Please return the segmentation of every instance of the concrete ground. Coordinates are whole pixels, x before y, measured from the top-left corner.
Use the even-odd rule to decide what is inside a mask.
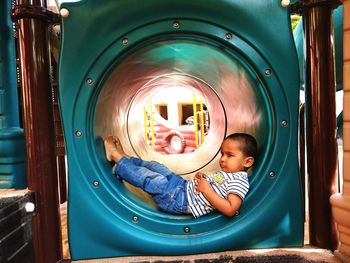
[[[230,262],[261,263],[282,263],[286,262],[297,263],[301,262],[306,263],[323,262],[336,263],[340,263],[343,261],[338,260],[330,251],[309,246],[302,248],[278,249],[261,249],[238,251],[228,251],[224,252],[194,255],[184,256],[148,256],[124,257],[100,259],[83,260],[71,261],[78,263],[123,263],[127,262],[140,263],[161,263],[165,262],[172,263],[188,263],[192,262],[197,263],[226,263]]]

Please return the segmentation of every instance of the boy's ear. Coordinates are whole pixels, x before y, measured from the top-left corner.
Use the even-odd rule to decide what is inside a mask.
[[[254,164],[254,158],[250,156],[250,157],[245,158],[244,165],[244,167],[249,168]]]

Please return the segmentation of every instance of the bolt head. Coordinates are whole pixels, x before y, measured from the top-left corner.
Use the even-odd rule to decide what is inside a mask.
[[[281,2],[281,6],[285,8],[289,6],[290,4],[290,0],[282,0]]]
[[[31,213],[34,212],[35,208],[35,204],[31,202],[27,202],[25,205],[25,209],[27,213]]]
[[[232,37],[233,37],[231,33],[226,33],[225,38],[228,40],[232,39]]]
[[[61,17],[65,18],[69,16],[69,10],[65,8],[61,8],[63,9],[60,9],[60,13]]]
[[[82,132],[79,130],[75,132],[75,134],[77,137],[81,137],[82,136]]]
[[[173,28],[177,29],[180,28],[180,23],[178,21],[174,21],[173,24]]]
[[[270,76],[272,73],[270,69],[266,69],[265,71],[265,75],[268,76]]]
[[[126,38],[125,37],[122,41],[123,46],[124,45],[128,45],[128,39]]]

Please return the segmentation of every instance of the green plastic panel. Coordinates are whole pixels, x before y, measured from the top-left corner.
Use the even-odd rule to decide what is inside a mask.
[[[334,39],[335,61],[335,69],[336,91],[340,93],[343,89],[343,6],[341,5],[333,11],[333,19],[334,33],[333,35]],[[293,33],[298,56],[300,76],[300,84],[301,90],[305,90],[304,84],[305,70],[305,66],[303,46],[303,24],[301,19]],[[338,138],[343,138],[343,112],[341,111],[337,117],[337,134]]]
[[[333,36],[334,38],[335,60],[336,82],[336,87],[337,91],[343,90],[343,6],[341,5],[333,11],[333,20],[334,32]],[[297,49],[298,59],[300,67],[300,79],[301,87],[304,91],[304,68],[305,70],[304,62],[305,56],[304,58],[303,43],[303,32],[302,19],[298,24],[293,33],[294,34],[295,44]]]
[[[16,74],[16,68],[15,45],[13,27],[10,17],[11,1],[1,1],[0,6],[0,188],[11,188],[22,189],[27,187],[27,183],[25,169],[25,151],[23,130],[19,126],[19,119],[18,100]]]
[[[304,209],[298,162],[298,140],[299,74],[297,55],[291,30],[289,9],[281,7],[280,1],[175,0],[159,1],[113,0],[97,1],[88,0],[72,3],[62,3],[60,8],[69,10],[69,15],[62,19],[61,28],[62,38],[59,65],[59,95],[67,148],[69,187],[68,218],[70,250],[73,259],[96,258],[132,255],[179,255],[252,248],[291,247],[303,245]],[[135,117],[132,104],[139,99],[138,94],[147,94],[146,86],[160,76],[165,78],[175,75],[207,83],[203,93],[208,92],[213,99],[209,104],[222,106],[219,114],[211,114],[218,124],[212,128],[223,136],[238,129],[251,132],[256,136],[259,146],[259,157],[250,177],[251,189],[237,217],[230,218],[214,213],[195,220],[188,216],[174,216],[159,211],[154,206],[113,177],[110,164],[106,161],[101,137],[113,131],[115,126],[125,133],[121,134],[134,148],[137,155],[137,132],[131,128],[130,123]],[[245,109],[253,107],[252,115],[237,115],[236,110],[242,103],[234,97],[242,98],[245,102]],[[239,81],[233,82],[226,76],[235,76]],[[236,85],[243,87],[243,82],[248,89],[237,89]],[[217,157],[217,147],[212,154]],[[130,102],[130,108],[122,106]]]

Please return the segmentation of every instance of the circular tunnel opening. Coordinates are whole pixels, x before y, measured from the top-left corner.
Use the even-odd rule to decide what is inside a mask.
[[[191,178],[198,169],[207,174],[219,169],[218,161],[220,157],[219,151],[222,140],[226,135],[236,132],[246,132],[256,137],[259,146],[268,140],[270,115],[271,110],[267,93],[263,85],[249,64],[236,53],[217,42],[206,39],[189,37],[178,39],[173,36],[159,40],[148,41],[134,47],[111,65],[100,82],[93,123],[95,137],[104,137],[110,134],[118,135],[126,153],[148,160],[155,160],[168,166],[171,170],[187,179]],[[113,192],[126,198],[131,206],[153,211],[157,210],[149,197],[141,191],[127,184],[118,184],[110,176],[110,171],[105,172],[109,175],[106,179]]]
[[[177,174],[184,175],[191,173],[200,169],[207,165],[216,155],[220,146],[216,139],[222,140],[225,136],[226,120],[226,114],[220,98],[207,82],[190,75],[182,73],[171,73],[158,76],[145,83],[135,95],[130,102],[126,118],[127,126],[127,133],[131,147],[136,154],[143,158],[145,150],[150,155],[152,159],[161,160],[161,162],[174,162],[180,158],[192,163],[190,165],[177,168]],[[214,112],[217,115],[212,117],[213,125],[217,126],[214,130],[210,128],[211,124],[210,112]],[[201,162],[194,162],[193,156],[202,155]],[[203,152],[208,150],[208,147],[214,150],[211,155],[203,155]]]

